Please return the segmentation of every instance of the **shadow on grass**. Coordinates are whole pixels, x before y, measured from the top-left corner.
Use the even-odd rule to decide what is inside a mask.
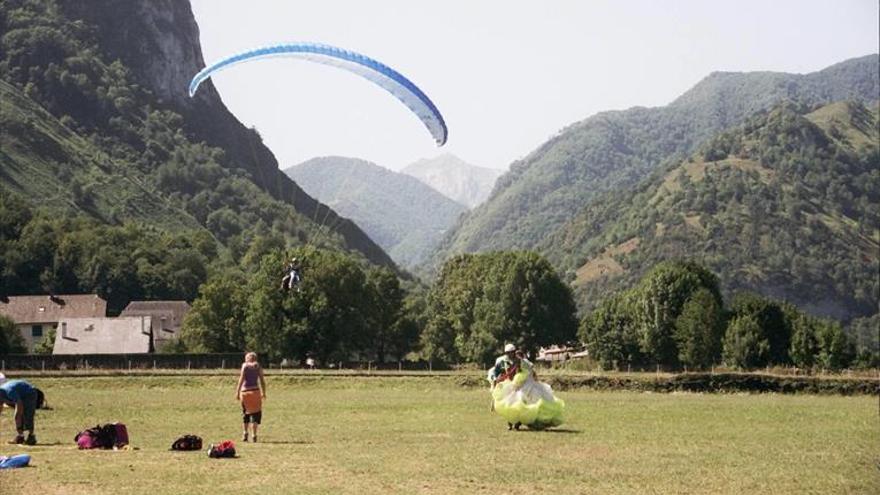
[[[552,429],[536,430],[530,429],[518,430],[520,431],[532,433],[549,433],[572,434],[580,434],[584,431],[580,430],[571,429],[567,429],[561,428],[563,429]]]
[[[311,445],[315,443],[314,441],[306,440],[261,440],[255,443],[269,444],[288,445]]]

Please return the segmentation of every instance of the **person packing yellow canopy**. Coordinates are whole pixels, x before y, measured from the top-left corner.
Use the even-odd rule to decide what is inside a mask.
[[[492,384],[493,410],[508,421],[508,429],[517,428],[524,425],[531,429],[543,429],[560,425],[563,421],[564,401],[555,397],[549,385],[539,382],[532,363],[510,343],[505,348],[505,355],[498,358],[495,365],[489,372],[488,377]]]

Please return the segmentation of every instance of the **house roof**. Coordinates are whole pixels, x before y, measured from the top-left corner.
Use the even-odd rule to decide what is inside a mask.
[[[133,301],[121,312],[120,316],[151,316],[158,329],[165,331],[175,331],[181,327],[185,316],[192,307],[185,301]]]
[[[127,312],[146,311],[172,311],[180,314],[184,314],[191,309],[190,304],[185,301],[179,300],[171,300],[167,301],[133,301],[129,303],[123,311],[123,314]]]
[[[106,315],[107,302],[95,294],[84,294],[82,295],[45,295],[11,296],[0,300],[0,315],[4,315],[18,324],[43,323],[52,323],[57,322],[64,318],[101,317]]]
[[[53,349],[53,354],[123,354],[146,353],[151,352],[152,327],[151,316],[139,316],[137,317],[100,318],[67,318],[60,320]]]

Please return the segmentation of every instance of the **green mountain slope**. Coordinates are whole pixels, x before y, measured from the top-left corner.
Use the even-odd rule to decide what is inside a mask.
[[[522,160],[512,164],[510,171],[498,179],[489,200],[464,217],[449,235],[431,262],[436,266],[453,253],[518,248],[535,248],[549,235],[562,226],[588,202],[604,191],[622,190],[635,185],[665,161],[683,157],[694,151],[699,144],[719,131],[741,122],[751,114],[786,99],[800,101],[810,106],[845,99],[868,102],[877,100],[880,89],[877,54],[846,61],[818,72],[804,75],[762,72],[754,73],[713,73],[668,106],[656,108],[638,108],[600,113],[565,129]]]
[[[870,111],[856,101],[827,105],[810,112],[790,103],[756,115],[739,127],[714,137],[694,155],[668,167],[629,192],[605,194],[585,207],[579,215],[539,246],[558,265],[566,268],[583,307],[591,307],[612,292],[632,285],[653,265],[665,259],[686,258],[698,261],[720,276],[724,290],[748,289],[797,304],[809,312],[847,320],[877,312],[880,241],[880,211],[880,160],[877,107]]]
[[[396,262],[405,266],[413,266],[422,262],[434,250],[444,234],[466,208],[409,175],[394,172],[366,161],[341,157],[323,157],[309,160],[299,165],[286,169],[285,173],[303,187],[306,192],[329,206],[342,215],[350,218],[363,228]]]
[[[13,86],[0,79],[0,150],[0,183],[9,191],[31,199],[33,204],[56,210],[78,212],[112,224],[134,221],[150,223],[167,230],[202,229],[198,222],[156,188],[143,173],[115,160],[97,145],[63,125],[60,121]]]
[[[188,1],[98,0],[89,3],[66,0],[36,0],[25,2],[0,0],[0,77],[4,82],[1,188],[27,199],[31,205],[48,207],[61,214],[84,213],[103,222],[118,223],[135,220],[170,230],[183,228],[208,229],[237,261],[257,237],[273,235],[290,245],[318,243],[332,248],[358,252],[374,263],[393,267],[393,260],[351,221],[339,218],[332,210],[311,198],[283,174],[255,131],[246,129],[225,108],[211,85],[197,99],[189,100],[185,93],[188,80],[203,64],[196,25]],[[311,220],[319,215],[332,220],[334,228],[327,233]]]

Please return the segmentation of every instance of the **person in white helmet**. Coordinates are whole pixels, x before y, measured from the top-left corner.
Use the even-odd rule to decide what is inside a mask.
[[[489,371],[487,378],[493,387],[498,383],[512,377],[515,371],[511,372],[514,366],[515,362],[516,347],[511,343],[507,343],[504,348],[504,354],[496,359],[494,366]]]
[[[517,373],[516,345],[509,343],[504,346],[504,354],[496,359],[494,366],[489,371],[487,377],[491,385],[492,389],[500,383],[511,379]],[[515,428],[519,429],[520,424],[508,423],[508,430]],[[492,403],[490,410],[494,412],[495,404],[494,397]]]

